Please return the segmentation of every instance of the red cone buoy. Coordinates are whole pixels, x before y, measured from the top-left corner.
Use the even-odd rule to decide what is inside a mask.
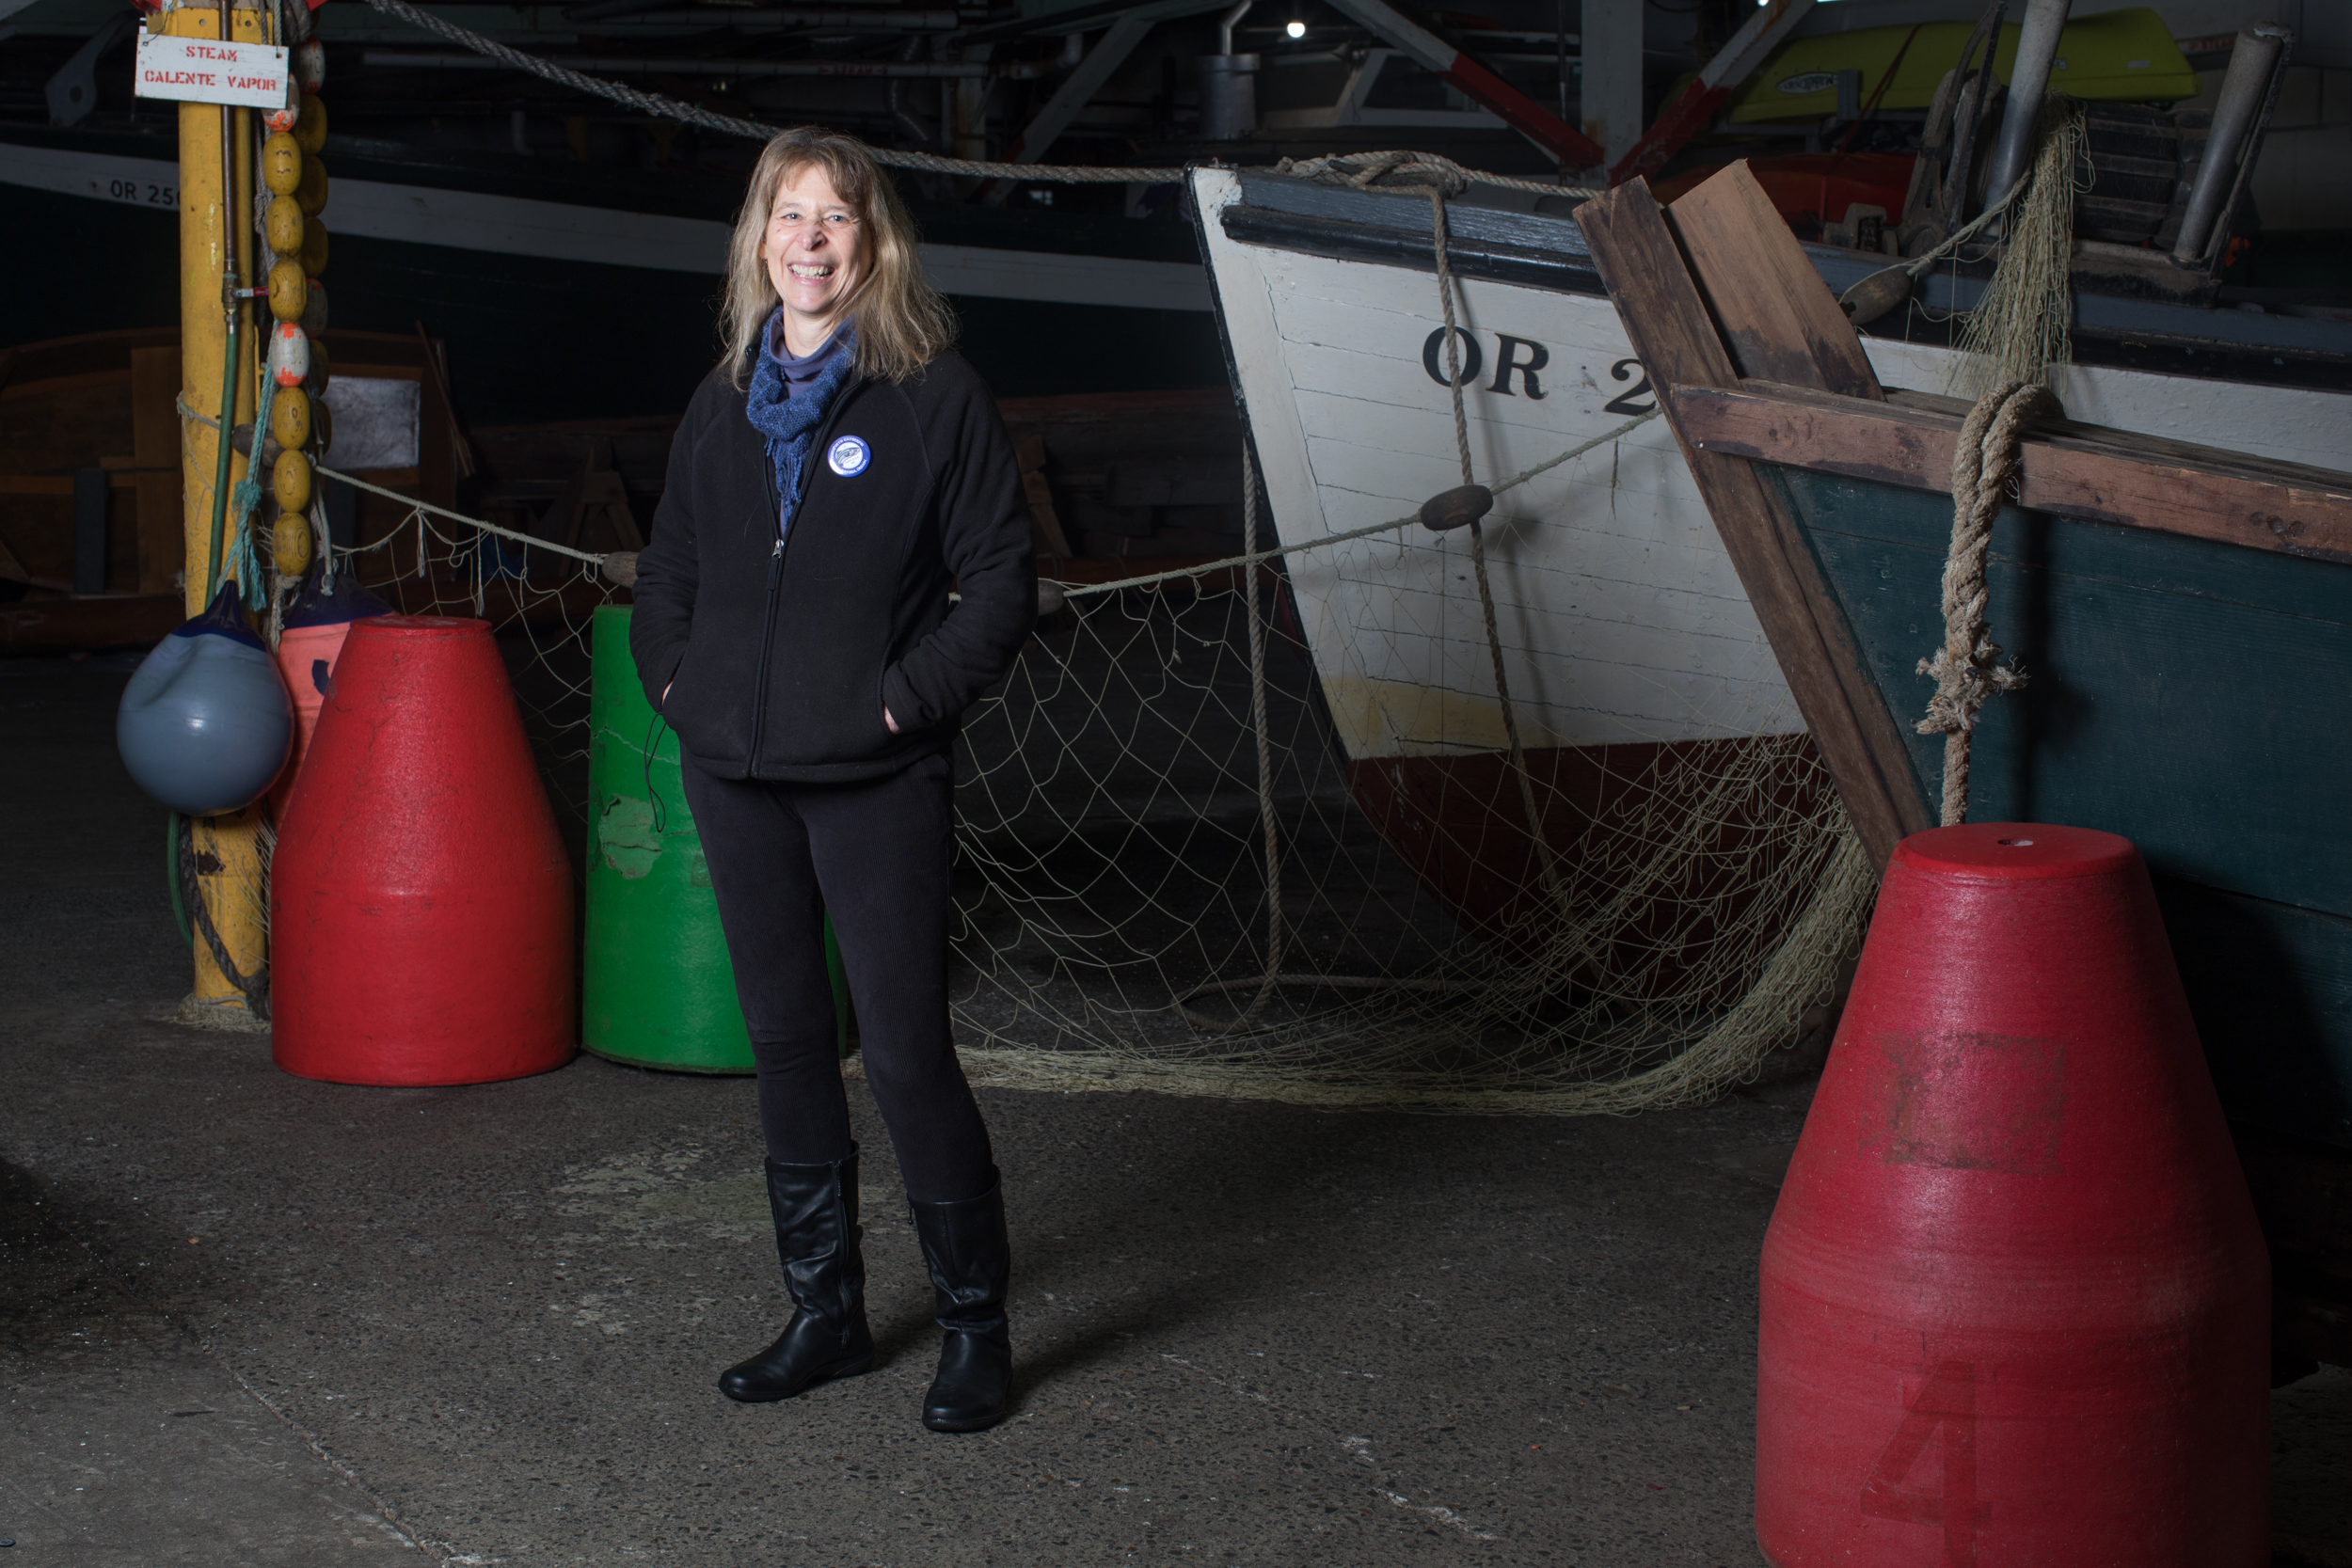
[[[1768,1233],[1761,1268],[1756,1499],[1758,1543],[1774,1568],[2253,1567],[2267,1563],[2267,1257],[2187,1010],[2144,864],[2128,840],[2083,829],[1989,823],[1923,832],[1901,843],[1889,866],[1847,1009]]]
[[[352,625],[279,836],[272,866],[273,1049],[278,1066],[295,1076],[365,1085],[453,1085],[507,1079],[552,1069],[571,1057],[577,1037],[572,875],[488,625],[476,620],[385,615]]]

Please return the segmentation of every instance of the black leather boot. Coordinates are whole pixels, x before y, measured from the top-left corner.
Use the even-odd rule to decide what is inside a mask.
[[[1010,1262],[1000,1181],[977,1198],[946,1203],[910,1203],[935,1294],[937,1321],[946,1332],[936,1374],[926,1398],[922,1422],[930,1430],[949,1433],[979,1431],[1003,1420],[1009,1402],[1011,1358],[1005,1306]]]
[[[767,1182],[786,1285],[797,1310],[780,1336],[765,1352],[728,1369],[718,1381],[722,1393],[740,1402],[766,1402],[791,1397],[818,1383],[867,1372],[873,1366],[874,1351],[864,1305],[865,1271],[859,1242],[857,1153],[854,1145],[850,1155],[836,1164],[801,1165],[766,1162]]]

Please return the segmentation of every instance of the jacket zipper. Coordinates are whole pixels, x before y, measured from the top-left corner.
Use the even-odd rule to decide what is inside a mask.
[[[854,381],[837,390],[799,477],[789,514],[783,514],[773,468],[762,448],[763,476],[769,501],[769,516],[779,516],[778,534],[770,555],[760,660],[755,689],[755,720],[747,757],[747,777],[757,778],[757,763],[764,733],[781,578],[790,530],[812,482],[814,464],[827,446],[831,431],[849,398],[862,384]]]

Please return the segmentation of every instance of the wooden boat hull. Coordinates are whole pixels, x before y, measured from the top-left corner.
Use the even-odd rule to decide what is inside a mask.
[[[1288,580],[1358,800],[1392,847],[1469,930],[1514,954],[1542,950],[1560,923],[1559,902],[1536,885],[1534,840],[1506,764],[1502,714],[1464,533],[1435,535],[1419,526],[1336,546],[1313,547],[1326,536],[1415,514],[1425,499],[1460,483],[1425,198],[1332,189],[1229,171],[1200,170],[1193,189],[1229,356],[1286,562]],[[1822,780],[1793,696],[1667,424],[1656,420],[1502,496],[1485,526],[1505,675],[1532,769],[1542,833],[1560,856],[1623,866],[1677,840],[1753,847],[1815,808]],[[1651,378],[1599,283],[1574,221],[1541,214],[1456,205],[1448,217],[1461,334],[1456,340],[1474,475],[1490,486],[1657,408]],[[2218,384],[2110,366],[2082,366],[2066,378],[2068,405],[2136,431],[2207,440],[2219,428],[2249,451],[2323,462],[2341,438],[2340,399],[2290,385]],[[1870,359],[1887,384],[1941,390],[1955,364],[1949,349],[1891,338],[1867,340]],[[1635,932],[1681,929],[1724,876],[1704,853],[1660,886],[1661,909],[1633,921]],[[1707,755],[1711,767],[1658,770],[1628,757]],[[1726,768],[1749,783],[1735,806],[1710,794]],[[1742,747],[1762,748],[1772,765],[1734,766]],[[1596,816],[1596,789],[1617,803]],[[1646,779],[1640,790],[1595,782]]]
[[[2218,1088],[2231,1114],[2297,1134],[2352,1147],[2352,826],[2327,802],[2352,768],[2352,740],[2340,721],[2352,707],[2352,566],[2011,508],[1995,522],[1988,571],[1994,639],[2029,674],[2025,689],[1988,704],[1974,736],[1969,808],[1972,819],[2090,825],[2132,838],[2147,858]],[[1933,683],[1915,667],[1940,641],[1939,587],[1952,523],[1947,497],[1791,467],[1771,469],[1895,721],[1923,714]],[[1900,725],[1922,808],[1940,794],[1944,743]]]
[[[2028,430],[2011,506],[1993,523],[1985,577],[1990,637],[2027,673],[2025,688],[1992,697],[1972,731],[1969,818],[2097,828],[2133,838],[2148,860],[2179,972],[2266,1232],[2274,1268],[2274,1356],[2290,1377],[2317,1358],[2352,1365],[2352,1241],[2344,1228],[2343,1194],[2352,1190],[2352,839],[2336,787],[2352,757],[2341,717],[2352,700],[2352,475],[2341,470],[2352,398],[2308,394],[2302,409],[2337,467],[2322,467],[2069,422]],[[1864,840],[1883,861],[1899,835],[1934,822],[1945,764],[1943,738],[1915,732],[1931,689],[1917,665],[1942,643],[1942,579],[1952,539],[1951,463],[1967,404],[1889,392],[1869,375],[1832,296],[1810,279],[1763,191],[1737,166],[1667,211],[1638,182],[1589,207],[1586,227],[1635,341],[1677,359],[1666,404],[1724,543],[1736,555]],[[2210,430],[2225,425],[2230,406],[2216,394]]]

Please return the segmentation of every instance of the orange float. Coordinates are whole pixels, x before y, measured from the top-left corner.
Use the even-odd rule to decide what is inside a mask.
[[[286,615],[275,658],[294,705],[295,733],[291,759],[269,793],[277,821],[284,822],[294,782],[299,776],[335,667],[353,623],[392,613],[383,600],[344,575],[330,593],[325,590],[323,572],[311,571]]]

